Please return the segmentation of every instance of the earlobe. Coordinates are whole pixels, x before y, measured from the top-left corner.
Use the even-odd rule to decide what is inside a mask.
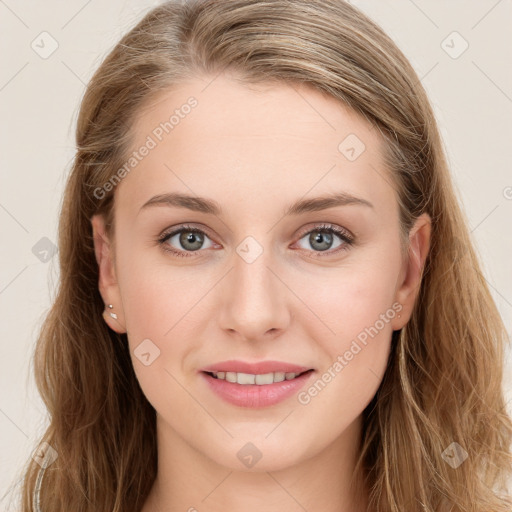
[[[122,324],[118,315],[115,311],[113,304],[106,304],[105,308],[103,312],[103,317],[108,326],[114,331],[120,334],[127,332],[124,324],[124,320]]]
[[[405,275],[401,284],[396,293],[395,300],[403,306],[400,319],[396,318],[393,327],[394,330],[399,330],[409,321],[421,284],[427,257],[429,252],[431,239],[431,219],[429,215],[424,213],[417,219],[409,235],[409,244],[408,257],[405,263]]]
[[[94,215],[91,219],[95,255],[98,266],[98,288],[105,304],[105,309],[103,313],[103,318],[112,330],[119,333],[125,333],[126,331],[120,293],[117,281],[113,256],[112,245],[106,233],[104,217],[100,215]]]

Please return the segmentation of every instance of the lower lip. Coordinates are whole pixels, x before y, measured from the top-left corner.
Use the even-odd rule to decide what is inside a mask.
[[[201,372],[201,374],[213,391],[224,400],[229,403],[237,406],[249,408],[261,408],[277,404],[285,400],[298,392],[313,375],[315,371],[309,371],[293,379],[266,385],[245,385],[229,382],[225,380],[215,378],[206,372]]]

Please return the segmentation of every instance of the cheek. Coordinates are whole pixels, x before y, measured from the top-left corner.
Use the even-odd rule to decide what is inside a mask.
[[[120,243],[120,249],[118,257],[118,279],[123,301],[123,305],[128,331],[133,338],[153,336],[158,339],[164,339],[171,335],[173,329],[180,327],[179,319],[185,316],[193,303],[199,299],[205,284],[197,280],[193,271],[172,267],[159,252],[159,247],[134,247],[129,250],[123,250]]]
[[[306,304],[318,317],[314,323],[312,319],[310,325],[319,330],[316,334],[317,339],[328,339],[332,348],[340,349],[346,341],[354,338],[366,328],[376,325],[379,331],[385,330],[388,334],[392,331],[388,321],[394,318],[398,304],[392,307],[394,303],[399,272],[398,255],[394,255],[386,260],[382,258],[367,258],[363,261],[348,265],[315,280],[315,286],[306,283],[302,284],[302,296],[307,297]],[[323,333],[320,337],[320,329]]]
[[[125,267],[125,274],[119,276],[122,287],[123,305],[129,344],[133,367],[140,385],[147,399],[157,411],[168,411],[181,415],[187,408],[193,408],[188,395],[183,388],[183,366],[190,352],[197,349],[194,345],[199,338],[191,332],[194,324],[191,320],[197,308],[192,308],[204,293],[198,287],[197,281],[192,278],[182,279],[174,277],[176,273],[142,265],[137,267]]]
[[[402,307],[395,301],[395,294],[400,267],[400,255],[396,248],[388,247],[388,253],[383,249],[339,270],[335,279],[317,280],[314,288],[309,287],[308,304],[317,315],[306,322],[309,327],[308,337],[315,340],[325,356],[322,362],[321,377],[331,391],[322,391],[324,398],[340,404],[361,403],[371,399],[379,385],[387,364],[393,331],[391,323]],[[318,386],[323,390],[321,382]],[[317,392],[312,390],[312,396]],[[305,396],[306,401],[311,397]],[[382,254],[388,255],[385,259]]]
[[[392,329],[391,322],[398,313],[399,306],[393,307],[394,291],[396,279],[394,269],[392,273],[376,272],[369,271],[365,273],[351,272],[340,281],[344,283],[324,296],[320,293],[310,295],[312,309],[322,303],[324,310],[317,315],[330,327],[330,333],[318,319],[311,320],[308,337],[315,340],[320,349],[322,365],[315,380],[297,396],[298,401],[316,426],[311,428],[322,428],[329,431],[326,437],[338,435],[341,428],[346,427],[346,423],[357,417],[369,403],[379,388],[387,366],[391,345]],[[338,420],[332,421],[333,410],[339,413]]]

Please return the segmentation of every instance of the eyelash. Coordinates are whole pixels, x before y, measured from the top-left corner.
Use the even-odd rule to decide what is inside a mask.
[[[319,231],[337,235],[344,243],[334,250],[322,251],[311,251],[318,255],[314,257],[324,257],[324,253],[330,256],[349,249],[354,244],[354,238],[350,235],[345,230],[341,229],[334,225],[328,224],[321,224],[310,229],[300,235],[299,240],[300,240],[310,233]],[[207,232],[195,227],[186,225],[182,225],[170,232],[164,233],[160,235],[157,241],[162,247],[163,250],[179,257],[189,257],[198,251],[183,251],[172,248],[166,242],[175,235],[182,232],[200,233],[208,236]]]

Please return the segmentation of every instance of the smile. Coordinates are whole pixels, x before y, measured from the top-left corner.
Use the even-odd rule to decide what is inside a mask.
[[[272,406],[284,401],[299,392],[310,380],[315,371],[311,369],[300,373],[273,372],[264,374],[252,374],[233,372],[211,372],[203,371],[199,373],[215,396],[232,405],[248,408],[260,408]]]

